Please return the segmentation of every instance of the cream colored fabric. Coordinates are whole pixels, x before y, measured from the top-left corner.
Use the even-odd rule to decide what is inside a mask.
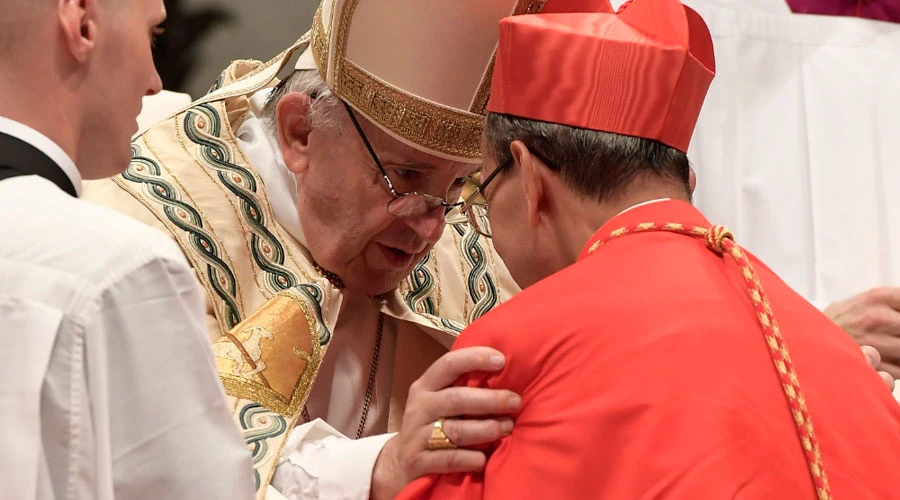
[[[159,93],[152,96],[147,96],[142,99],[142,109],[137,119],[138,125],[138,131],[136,135],[139,135],[161,120],[169,117],[177,111],[191,103],[192,99],[190,95],[183,93],[178,93],[164,90]]]

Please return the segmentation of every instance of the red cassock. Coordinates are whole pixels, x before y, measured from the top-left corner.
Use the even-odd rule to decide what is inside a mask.
[[[487,499],[814,499],[817,495],[788,403],[739,265],[732,257],[713,253],[702,238],[665,232],[644,232],[610,240],[590,254],[586,251],[576,264],[534,285],[468,328],[453,349],[479,345],[493,346],[509,357],[507,366],[500,374],[476,374],[459,381],[460,385],[509,389],[522,394],[523,402],[513,433],[491,448],[484,474],[430,476],[411,483],[398,498],[405,500],[432,498]],[[755,258],[750,256],[773,310],[797,374],[814,427],[833,498],[847,500],[900,498],[900,408],[853,340]],[[605,224],[588,244],[605,239],[618,228],[648,223],[711,227],[704,217],[686,202],[664,201],[632,208]]]

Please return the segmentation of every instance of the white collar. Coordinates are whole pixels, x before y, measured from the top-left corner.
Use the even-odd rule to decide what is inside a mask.
[[[82,177],[73,160],[59,145],[40,132],[26,125],[14,120],[0,116],[0,132],[16,138],[27,143],[36,148],[48,157],[65,173],[72,183],[77,196],[80,196],[82,188]]]
[[[272,89],[262,89],[249,98],[249,109],[245,120],[235,133],[239,147],[263,182],[277,222],[303,246],[307,246],[300,222],[297,205],[297,187],[295,175],[286,167],[280,147],[264,121],[259,115]]]
[[[623,210],[616,215],[617,216],[621,215],[627,212],[642,206],[648,205],[661,202],[670,200],[670,198],[662,198],[658,199],[650,200],[638,203],[627,208]]]

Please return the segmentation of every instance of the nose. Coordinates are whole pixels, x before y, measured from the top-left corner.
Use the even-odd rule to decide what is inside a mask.
[[[416,232],[417,235],[428,244],[434,244],[439,240],[443,232],[445,222],[444,211],[442,207],[438,208],[426,214],[419,216],[408,217],[404,219],[405,223]]]
[[[147,90],[146,96],[151,96],[159,93],[162,89],[163,85],[159,74],[155,67],[153,67],[152,72],[152,77],[150,86]]]

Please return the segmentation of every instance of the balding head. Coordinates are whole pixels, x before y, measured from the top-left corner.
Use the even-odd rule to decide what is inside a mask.
[[[0,61],[6,60],[13,56],[21,56],[26,49],[25,42],[36,39],[28,34],[35,28],[46,27],[53,22],[57,0],[0,0],[0,12],[4,12],[0,19]]]

